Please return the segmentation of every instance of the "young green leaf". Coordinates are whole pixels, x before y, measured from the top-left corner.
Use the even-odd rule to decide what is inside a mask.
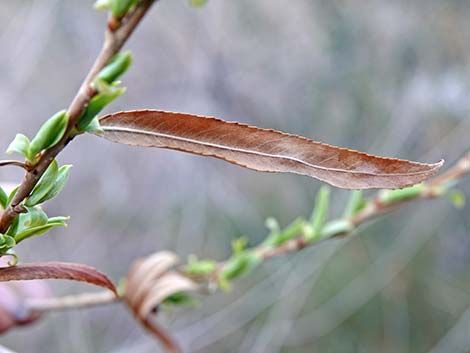
[[[110,84],[120,77],[120,76],[124,74],[130,66],[132,62],[132,53],[129,51],[124,51],[126,52],[116,54],[111,60],[109,64],[101,70],[97,76],[97,80],[102,80]]]
[[[8,235],[6,235],[0,234],[0,254],[2,254],[6,253],[9,249],[13,248],[16,244],[15,239],[12,237]]]
[[[94,8],[97,10],[107,10],[111,8],[111,1],[113,0],[97,0],[94,4]]]
[[[248,238],[245,236],[243,236],[239,238],[233,240],[231,244],[233,253],[236,254],[238,254],[244,251],[246,248],[248,244]]]
[[[65,185],[69,177],[71,165],[64,165],[59,168],[57,177],[54,183],[51,188],[37,203],[43,203],[55,197],[56,196],[61,192]]]
[[[41,202],[42,199],[45,198],[54,186],[56,182],[58,175],[58,164],[56,160],[54,160],[47,169],[33,190],[31,194],[27,200],[26,199],[25,205],[30,207],[36,205]]]
[[[52,147],[60,140],[65,132],[67,126],[68,118],[66,111],[62,110],[54,115],[43,124],[30,144],[29,155],[34,156],[38,153],[45,149]]]
[[[251,251],[245,251],[235,255],[230,259],[226,263],[220,273],[219,276],[223,283],[229,281],[246,274],[252,270],[256,267],[261,263],[261,259],[255,252]]]
[[[306,238],[309,242],[317,239],[320,235],[323,227],[326,221],[328,214],[330,193],[330,189],[327,187],[322,187],[318,192],[315,201],[315,205],[310,219],[311,227],[311,231],[307,234]]]
[[[26,207],[27,212],[21,214],[15,218],[15,220],[9,228],[7,234],[15,237],[19,234],[24,232],[30,229],[45,226],[48,222],[48,217],[41,208],[37,207]]]
[[[61,226],[66,227],[67,225],[65,221],[61,221],[55,220],[50,219],[46,224],[38,226],[27,228],[16,233],[15,236],[16,243],[18,243],[24,240],[33,236],[38,236],[43,234],[47,232],[53,228]]]
[[[6,234],[14,237],[18,230],[19,225],[20,221],[20,216],[22,215],[18,215],[14,220],[7,230]]]
[[[10,193],[7,200],[6,205],[9,205],[16,194],[19,188],[19,185],[15,187]]]
[[[110,0],[109,2],[112,13],[115,18],[122,18],[129,10],[129,9],[137,3],[137,0]]]
[[[283,230],[279,232],[271,233],[263,243],[268,246],[276,247],[281,245],[287,241],[298,236],[302,233],[303,227],[306,222],[303,218],[300,217],[295,220]]]
[[[259,171],[272,172],[290,172],[309,176],[339,187],[353,189],[382,188],[400,188],[420,182],[435,174],[444,163],[427,164],[374,156],[360,152],[328,145],[297,136],[213,118],[177,113],[149,110],[140,110],[111,114],[99,120],[104,132],[101,136],[111,141],[138,146],[167,148],[207,156],[215,157],[240,166]]]
[[[25,157],[27,160],[31,162],[32,157],[30,154],[30,142],[28,138],[28,137],[23,134],[17,134],[14,139],[10,144],[6,152],[7,154],[18,153]]]
[[[189,0],[189,4],[194,7],[201,7],[205,5],[208,1],[209,0]]]
[[[326,239],[330,237],[351,232],[354,228],[354,227],[349,220],[345,219],[339,219],[331,221],[326,224],[325,224],[322,230],[319,238],[316,238],[316,240],[321,240]]]
[[[34,227],[45,225],[48,221],[48,218],[46,213],[39,207],[25,207],[28,213],[22,214],[21,213],[20,217],[25,217],[22,225],[20,220],[20,224],[24,229]]]
[[[60,216],[55,216],[57,217],[52,217],[48,219],[48,224],[50,225],[63,226],[67,226],[66,222],[70,219],[70,217]]]
[[[270,230],[270,234],[272,235],[281,233],[281,229],[278,221],[273,217],[268,217],[265,222],[265,226]]]
[[[206,275],[213,272],[216,268],[217,265],[215,261],[211,260],[200,260],[198,259],[194,256],[190,256],[188,260],[188,264],[185,267],[183,271],[189,275],[197,276]]]
[[[0,187],[0,207],[3,207],[1,208],[6,209],[7,205],[8,196],[5,192],[1,186]]]
[[[87,132],[97,134],[103,133],[103,131],[100,125],[99,120],[96,116],[82,131],[83,132]]]
[[[424,184],[418,184],[413,186],[398,190],[386,190],[381,193],[379,197],[380,202],[385,205],[388,205],[392,203],[403,201],[416,197],[422,193],[424,188]]]
[[[115,89],[109,93],[100,93],[93,97],[82,115],[79,120],[77,126],[80,131],[85,131],[99,112],[105,107],[109,104],[115,99],[123,94],[127,90],[124,88]],[[98,123],[96,119],[96,123]]]
[[[188,293],[186,292],[178,292],[171,295],[165,299],[162,303],[163,304],[169,306],[190,307],[194,307],[196,306],[200,303]]]
[[[345,218],[349,218],[355,215],[358,211],[364,207],[365,203],[362,190],[352,190],[349,197],[347,205],[343,214],[344,219]]]

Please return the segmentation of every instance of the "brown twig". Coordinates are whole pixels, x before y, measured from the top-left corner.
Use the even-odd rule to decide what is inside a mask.
[[[55,310],[77,309],[102,305],[118,301],[120,300],[112,291],[104,291],[100,292],[83,293],[76,295],[72,295],[60,297],[36,299],[27,299],[24,304],[26,308],[32,312],[38,312],[38,313]]]
[[[10,205],[1,216],[0,223],[0,233],[4,233],[15,219],[18,214],[18,206],[28,197],[43,174],[50,164],[56,157],[67,145],[73,138],[73,130],[84,110],[90,101],[97,93],[91,84],[96,75],[105,67],[113,56],[118,53],[151,6],[156,0],[143,0],[138,3],[135,9],[122,18],[116,28],[109,25],[105,33],[103,46],[94,63],[69,107],[67,111],[69,118],[68,126],[61,140],[54,146],[43,153],[39,161],[31,170],[27,172],[17,192]]]
[[[30,167],[25,163],[20,161],[12,160],[1,160],[0,163],[0,167],[7,166],[15,166],[20,167],[27,171],[29,171]]]

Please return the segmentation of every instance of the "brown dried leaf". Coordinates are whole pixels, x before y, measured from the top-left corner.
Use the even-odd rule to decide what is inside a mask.
[[[180,350],[177,344],[166,331],[166,330],[151,320],[151,315],[163,300],[175,293],[185,291],[192,291],[197,290],[197,285],[189,279],[176,272],[171,270],[178,262],[178,258],[174,253],[166,252],[160,252],[136,261],[129,272],[126,278],[126,289],[124,299],[141,325],[160,341],[169,352],[179,352]]]
[[[127,283],[126,298],[130,305],[134,307],[140,306],[143,299],[154,284],[155,281],[170,268],[177,264],[179,260],[176,254],[166,251],[159,252],[142,259],[136,261],[133,266],[127,277]]]
[[[0,282],[23,280],[48,279],[64,279],[84,282],[106,288],[117,294],[116,288],[110,279],[105,275],[94,268],[86,265],[73,263],[55,262],[43,262],[41,263],[32,263],[0,268]]]
[[[379,157],[356,151],[324,144],[302,137],[271,130],[263,129],[234,122],[229,122],[214,118],[178,113],[149,110],[119,112],[103,117],[100,122],[104,132],[102,136],[109,140],[130,145],[166,148],[207,156],[215,157],[240,166],[259,171],[270,172],[288,172],[305,175],[321,180],[337,187],[352,189],[383,188],[401,188],[421,182],[436,173],[442,165],[443,161],[433,164],[420,163],[397,159]]]
[[[161,276],[148,291],[144,299],[138,307],[136,308],[138,316],[143,317],[147,317],[163,300],[176,293],[181,292],[195,291],[197,289],[197,285],[189,279],[178,273],[170,271]]]

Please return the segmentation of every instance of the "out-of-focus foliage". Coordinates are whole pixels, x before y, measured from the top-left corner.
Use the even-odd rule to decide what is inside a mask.
[[[212,115],[293,133],[374,153],[431,162],[444,157],[450,165],[468,146],[469,117],[470,7],[466,1],[383,1],[361,2],[300,0],[293,2],[274,0],[211,1],[196,11],[184,1],[161,0],[130,41],[135,65],[125,77],[129,92],[107,108],[107,112],[144,107]],[[468,310],[470,303],[470,226],[468,204],[456,212],[445,199],[433,203],[415,204],[363,228],[351,239],[334,241],[258,267],[253,274],[238,281],[231,293],[224,293],[203,301],[200,308],[177,313],[171,327],[188,352],[429,352],[437,343],[441,352],[452,351],[443,338],[452,329],[454,347],[468,347]],[[230,241],[248,233],[251,246],[268,234],[262,222],[271,215],[284,227],[298,216],[308,217],[319,184],[305,177],[270,174],[258,174],[219,162],[169,151],[130,149],[85,136],[69,147],[60,158],[77,166],[67,187],[56,202],[43,206],[47,214],[73,214],[68,231],[54,230],[47,238],[32,239],[16,248],[23,260],[63,260],[87,263],[117,278],[124,275],[133,259],[157,250],[171,249],[184,257],[193,253],[199,258],[225,258],[231,254]],[[105,14],[91,11],[91,1],[38,0],[34,1],[0,1],[0,78],[0,109],[9,116],[1,121],[0,145],[5,150],[18,130],[32,137],[45,118],[69,102],[99,48]],[[76,352],[153,352],[156,345],[141,333],[127,314],[112,308],[103,308],[50,316],[36,326],[7,334],[1,341],[21,352],[61,351]],[[347,202],[348,192],[333,191],[329,210],[337,215]],[[2,167],[0,181],[20,180],[22,172]],[[71,293],[71,284],[53,284],[58,293]],[[462,183],[463,193],[469,195],[468,183]]]

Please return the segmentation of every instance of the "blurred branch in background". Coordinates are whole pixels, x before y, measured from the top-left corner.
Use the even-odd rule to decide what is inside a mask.
[[[199,290],[213,292],[215,288],[228,289],[233,280],[250,272],[263,261],[292,252],[337,236],[344,236],[350,234],[360,225],[375,217],[393,211],[404,204],[416,199],[429,199],[449,195],[461,178],[470,173],[470,154],[467,154],[445,172],[425,183],[399,190],[380,190],[375,197],[365,200],[360,193],[353,191],[343,217],[326,223],[329,194],[324,189],[319,192],[312,217],[309,221],[298,219],[283,231],[277,226],[271,226],[271,233],[264,242],[254,248],[247,248],[239,241],[234,243],[234,253],[229,260],[219,263],[209,260],[192,259],[187,265],[178,267],[177,274],[172,268],[178,263],[177,256],[157,254],[144,260],[140,260],[129,273],[126,280],[127,285],[121,297],[125,298],[138,318],[148,325],[151,309],[162,303],[169,305],[180,305],[188,302],[189,297],[183,296],[180,292]],[[72,309],[105,304],[120,300],[109,293],[86,293],[80,295],[46,299],[25,301],[25,306],[31,312],[39,313],[53,310]],[[378,286],[369,286],[370,296],[362,292],[355,287],[365,288],[365,282],[358,277],[348,290],[360,294],[360,302],[366,301],[389,281],[391,277],[384,275],[385,271],[393,276],[404,267],[415,253],[417,242],[414,247],[407,246],[398,252],[391,251],[390,254],[398,253],[400,260],[394,257],[382,256],[378,265],[371,267],[371,271],[379,270],[380,275],[375,282]],[[274,350],[279,350],[285,339],[280,332],[288,334],[293,323],[288,320],[283,323],[286,327],[266,327],[264,332],[257,340],[262,340],[268,332],[276,331],[277,345],[269,337],[270,345],[260,342],[261,347],[270,347]],[[315,314],[315,320],[323,324],[315,326],[317,331],[322,327],[335,327],[337,323],[329,323],[325,315]],[[283,304],[289,305],[290,315],[298,316],[303,303],[296,295],[295,304],[299,310],[293,310],[289,301]],[[308,328],[306,335],[311,338],[312,332]],[[292,286],[286,284],[285,290],[290,291]],[[311,290],[306,290],[303,295],[308,296]],[[287,276],[295,282],[297,277]],[[346,310],[346,317],[351,314],[350,310]],[[169,347],[177,347],[172,342]],[[410,257],[404,254],[410,251]],[[165,333],[159,337],[168,337]],[[333,300],[333,307],[338,307]],[[268,325],[275,325],[274,320]],[[365,273],[364,278],[371,277]],[[343,321],[344,317],[337,320]],[[313,336],[322,335],[318,333]],[[356,308],[356,304],[351,305]]]

